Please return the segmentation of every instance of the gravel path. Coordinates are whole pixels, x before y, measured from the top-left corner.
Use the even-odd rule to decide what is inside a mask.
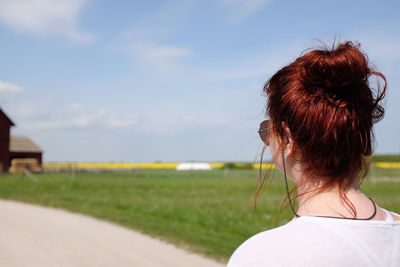
[[[200,266],[215,267],[224,265],[196,254],[191,253],[159,240],[111,223],[105,222],[94,218],[57,209],[43,207],[12,201],[0,200],[0,266],[16,267],[25,266],[35,267],[50,266],[93,266],[97,267],[106,266],[118,267],[129,266],[146,266],[150,267],[157,266]]]

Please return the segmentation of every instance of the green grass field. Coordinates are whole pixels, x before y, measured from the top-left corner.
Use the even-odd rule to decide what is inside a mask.
[[[257,211],[258,219],[252,208],[246,213],[255,191],[257,183],[257,170],[221,170],[203,171],[143,170],[138,173],[94,173],[78,172],[73,180],[69,173],[37,174],[38,182],[36,183],[26,177],[22,180],[20,175],[0,175],[0,198],[10,199],[70,210],[113,222],[171,242],[179,246],[204,254],[222,261],[226,261],[238,245],[255,233],[280,225],[288,221],[292,217],[288,209],[279,217],[280,206],[285,194],[283,180],[277,171],[267,190],[259,198]],[[380,177],[400,177],[400,169],[384,169],[372,168],[371,173],[376,179],[367,178],[363,186],[364,191],[380,205],[399,213],[400,209],[400,183],[395,181],[379,181]]]

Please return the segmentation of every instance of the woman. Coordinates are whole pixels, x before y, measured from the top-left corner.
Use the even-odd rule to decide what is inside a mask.
[[[384,116],[384,110],[381,104],[386,88],[386,79],[382,74],[373,70],[368,64],[367,57],[359,51],[359,46],[348,41],[330,49],[312,50],[280,70],[266,83],[264,90],[268,97],[267,114],[270,119],[261,123],[259,133],[265,145],[270,147],[274,162],[279,170],[284,173],[289,203],[295,218],[283,226],[257,234],[246,241],[234,252],[228,264],[229,267],[260,266],[400,266],[400,216],[381,208],[361,191],[360,184],[368,172],[369,166],[368,158],[372,153],[372,145],[373,137],[372,126]],[[294,209],[287,184],[287,177],[296,182],[298,209]],[[378,79],[378,88],[375,93],[369,86],[369,79],[372,75]],[[384,82],[383,88],[379,80]]]

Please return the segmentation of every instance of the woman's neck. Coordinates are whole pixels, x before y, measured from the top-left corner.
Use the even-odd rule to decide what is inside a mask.
[[[298,198],[299,206],[297,213],[301,216],[327,216],[351,218],[369,218],[374,212],[374,206],[370,199],[362,192],[357,182],[356,182],[341,194],[338,188],[332,188],[313,192],[310,186],[301,186],[298,191],[300,197]],[[379,211],[376,215],[382,215]]]

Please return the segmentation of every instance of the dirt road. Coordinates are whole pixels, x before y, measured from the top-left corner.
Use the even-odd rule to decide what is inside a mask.
[[[69,266],[93,266],[97,267],[106,266],[118,267],[125,266],[151,267],[156,266],[200,266],[215,267],[224,265],[198,255],[187,252],[174,246],[123,227],[82,215],[69,212],[62,210],[43,207],[11,201],[0,200],[0,266],[18,267],[23,266]]]

